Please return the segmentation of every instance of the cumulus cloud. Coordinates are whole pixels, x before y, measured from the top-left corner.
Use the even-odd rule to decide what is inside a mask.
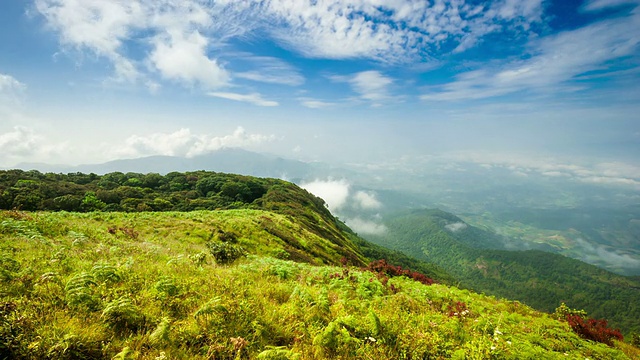
[[[154,42],[155,48],[149,56],[149,60],[158,71],[166,78],[180,81],[189,85],[199,84],[204,88],[208,89],[221,87],[227,85],[230,77],[228,72],[220,66],[216,60],[212,60],[206,55],[208,42],[207,38],[202,35],[197,30],[189,34],[185,34],[181,32],[174,32],[157,36]]]
[[[227,92],[210,92],[206,94],[210,95],[209,96],[221,98],[235,101],[246,102],[259,106],[272,107],[277,106],[280,104],[275,101],[263,99],[261,94],[257,93],[246,94],[242,94]]]
[[[24,161],[31,161],[35,159],[42,160],[48,159],[66,150],[67,144],[50,144],[45,137],[35,132],[32,128],[21,126],[15,126],[9,131],[0,134],[0,163],[13,166],[15,162]]]
[[[343,207],[348,201],[350,184],[345,179],[337,180],[330,179],[328,180],[317,180],[300,184],[300,187],[321,198],[325,201],[329,209],[333,212]]]
[[[191,157],[208,153],[227,147],[248,147],[258,145],[265,142],[272,141],[276,138],[272,135],[254,134],[248,134],[242,127],[238,127],[232,134],[221,136],[215,136],[207,134],[203,135],[193,134],[190,129],[184,128],[172,133],[156,133],[144,136],[134,135],[125,140],[125,144],[114,151],[112,151],[113,155],[120,157],[135,157],[155,155],[180,156]]]
[[[345,223],[353,230],[357,233],[363,235],[381,235],[385,234],[388,229],[384,224],[380,224],[374,221],[367,220],[358,217],[345,220]]]
[[[273,18],[273,22],[286,26],[270,29],[276,38],[308,57],[347,58],[363,57],[389,62],[400,61],[429,54],[431,47],[435,48],[444,43],[455,43],[466,42],[465,48],[472,48],[480,37],[472,34],[486,34],[503,29],[527,28],[529,24],[540,21],[542,1],[499,0],[480,5],[468,4],[462,1],[448,2],[437,1],[432,3],[424,1],[403,0],[380,2],[352,0],[332,0],[313,2],[290,0],[258,1],[264,14]]]
[[[369,210],[372,209],[378,209],[382,207],[382,202],[378,201],[374,193],[367,192],[363,191],[358,191],[353,195],[353,199],[356,207]]]
[[[445,225],[445,229],[453,233],[455,233],[465,229],[468,227],[466,223],[462,222],[455,222],[457,223],[453,223]]]
[[[196,84],[211,89],[226,86],[234,74],[218,60],[223,57],[236,61],[227,50],[232,40],[245,40],[264,35],[306,57],[339,59],[364,58],[384,62],[429,61],[446,46],[456,45],[456,52],[474,47],[486,35],[497,31],[517,32],[528,31],[530,25],[541,22],[542,0],[496,0],[476,5],[464,1],[432,2],[409,0],[382,1],[338,0],[312,1],[286,0],[215,1],[203,0],[168,0],[158,1],[134,0],[35,0],[35,8],[45,19],[48,26],[58,34],[60,43],[66,52],[87,53],[109,60],[114,70],[114,78],[124,81],[134,81],[152,76],[148,69],[158,72],[161,77],[191,85]],[[270,58],[257,59],[252,69],[238,72],[235,77],[256,81],[299,86],[304,80],[289,67]],[[148,49],[142,53],[129,51],[130,46],[147,45]]]

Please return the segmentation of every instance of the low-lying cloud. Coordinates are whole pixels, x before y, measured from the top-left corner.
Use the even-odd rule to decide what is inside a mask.
[[[613,268],[619,268],[629,270],[636,272],[640,269],[640,259],[627,254],[619,253],[605,246],[591,243],[579,238],[575,240],[578,249],[580,250],[580,258],[581,260],[591,264],[604,263]]]
[[[209,134],[193,134],[190,129],[184,128],[172,133],[156,133],[144,136],[134,135],[125,140],[125,144],[113,152],[113,155],[120,157],[128,157],[132,158],[144,156],[158,155],[191,157],[205,154],[213,152],[222,148],[235,147],[241,148],[255,146],[275,139],[275,135],[253,134],[247,133],[244,128],[239,127],[231,134],[220,136],[216,136]]]
[[[378,215],[371,216],[371,211],[380,209],[384,206],[376,197],[375,193],[367,191],[359,190],[354,193],[351,192],[351,186],[347,180],[343,179],[337,180],[330,179],[326,180],[317,180],[310,182],[300,184],[300,186],[315,195],[325,200],[328,207],[331,212],[340,217],[344,213],[349,215],[344,217],[345,223],[356,232],[362,235],[379,235],[383,234],[387,231],[387,227],[381,223]]]
[[[354,218],[346,219],[345,222],[349,227],[357,233],[361,235],[382,235],[386,233],[387,227],[383,224],[378,223],[374,221],[366,220],[358,217]]]
[[[338,210],[346,204],[349,196],[349,191],[350,185],[345,179],[337,180],[330,179],[328,180],[317,180],[310,182],[300,184],[301,187],[324,200],[328,206],[329,210],[333,212]]]
[[[445,225],[445,229],[453,233],[455,233],[465,229],[468,227],[466,223],[460,222],[455,222],[457,223],[453,223]]]

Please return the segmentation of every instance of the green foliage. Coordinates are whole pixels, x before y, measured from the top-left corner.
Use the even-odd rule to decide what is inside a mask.
[[[149,336],[150,343],[155,346],[160,346],[169,344],[169,339],[171,320],[167,317],[163,317],[160,322],[155,329]]]
[[[555,309],[553,316],[558,320],[566,320],[568,316],[576,316],[585,317],[587,316],[587,312],[583,310],[572,309],[570,308],[563,302],[560,306]]]
[[[246,256],[246,251],[240,246],[235,244],[225,243],[218,243],[210,242],[208,245],[210,251],[212,255],[216,261],[221,264],[227,264],[231,263],[240,258]]]
[[[67,305],[73,308],[85,308],[89,310],[95,310],[99,304],[99,300],[94,291],[94,287],[97,285],[93,274],[85,272],[81,272],[71,277],[67,282],[65,286],[66,300]]]
[[[287,349],[283,347],[273,347],[263,351],[257,355],[257,359],[262,360],[297,360],[301,359],[300,355]]]
[[[521,301],[539,310],[552,313],[559,303],[566,302],[585,310],[595,317],[608,319],[611,324],[627,333],[640,330],[640,280],[621,276],[571,258],[538,250],[516,251],[495,250],[487,248],[497,235],[467,225],[464,231],[453,232],[445,227],[449,224],[460,222],[459,218],[439,210],[417,210],[396,215],[385,222],[388,230],[384,237],[369,236],[368,240],[388,246],[424,261],[434,263],[457,278],[459,286],[499,297]]]
[[[125,213],[0,212],[0,223],[11,218],[10,225],[0,232],[0,253],[10,276],[0,285],[0,359],[86,358],[91,359],[326,359],[444,359],[448,358],[559,359],[636,359],[640,350],[614,340],[612,347],[579,338],[566,324],[517,302],[505,301],[437,283],[427,286],[405,276],[389,277],[385,287],[376,274],[348,261],[360,259],[356,247],[343,249],[337,242],[349,240],[328,219],[304,207],[297,210],[315,216],[320,225],[308,228],[309,219],[257,209],[185,212]],[[241,261],[221,267],[205,259],[210,255],[209,243],[241,246],[249,254]],[[306,263],[274,258],[275,248],[310,260]],[[235,240],[221,241],[218,230],[235,236]],[[37,241],[24,234],[26,228],[41,235]],[[135,238],[119,229],[135,229]],[[324,231],[336,242],[317,235]]]
[[[123,296],[106,304],[102,312],[101,318],[111,327],[115,330],[121,332],[125,330],[135,331],[140,328],[144,320],[144,318],[137,307],[134,305],[129,296]]]

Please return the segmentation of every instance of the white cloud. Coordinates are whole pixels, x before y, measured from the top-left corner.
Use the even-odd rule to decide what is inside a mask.
[[[59,144],[53,145],[49,143],[45,137],[37,133],[32,128],[21,126],[14,126],[11,131],[0,133],[0,163],[8,165],[13,165],[17,162],[22,161],[31,161],[35,160],[40,161],[47,160],[67,150],[67,144]]]
[[[49,26],[60,33],[60,42],[65,46],[69,46],[78,50],[87,49],[100,56],[104,56],[113,63],[117,78],[132,80],[138,76],[135,65],[121,53],[121,48],[124,41],[130,36],[135,24],[143,24],[146,15],[141,3],[137,1],[64,0],[35,0],[36,9],[47,19]]]
[[[377,71],[366,71],[355,74],[349,81],[349,82],[355,91],[359,93],[362,99],[373,101],[379,101],[387,99],[389,97],[388,92],[388,87],[393,83],[392,79],[383,75]]]
[[[23,96],[26,92],[27,86],[10,75],[0,73],[0,117],[7,119],[14,116],[17,108],[19,107],[23,100]]]
[[[595,264],[603,262],[611,267],[636,270],[636,269],[640,268],[640,259],[631,255],[617,252],[616,250],[600,245],[590,243],[578,237],[575,242],[580,251],[581,258],[584,262]]]
[[[480,5],[471,5],[459,0],[430,2],[411,0],[325,0],[321,1],[281,0],[218,1],[198,0],[170,0],[156,1],[134,0],[35,0],[35,8],[46,20],[48,26],[59,34],[61,46],[81,54],[87,51],[110,61],[113,65],[115,78],[119,80],[135,81],[153,75],[145,72],[147,66],[160,72],[160,76],[189,84],[198,83],[210,89],[226,85],[232,75],[219,61],[231,40],[246,40],[265,35],[307,57],[342,59],[347,58],[366,58],[384,62],[428,61],[446,45],[457,44],[457,52],[474,46],[487,34],[498,31],[526,31],[530,24],[540,22],[541,0],[499,0]],[[236,73],[237,78],[288,85],[299,85],[304,80],[289,68],[267,61],[256,68]],[[146,43],[151,49],[140,54],[129,49]]]
[[[460,1],[438,1],[432,2],[409,0],[377,1],[345,0],[329,0],[313,2],[293,0],[255,2],[263,5],[259,9],[273,18],[272,22],[286,26],[270,29],[275,37],[306,56],[329,58],[370,58],[386,62],[405,61],[410,58],[429,56],[431,46],[437,48],[442,44],[466,42],[465,49],[473,47],[481,35],[507,28],[514,30],[518,28],[528,29],[529,24],[541,21],[542,0],[505,0],[476,6]]]
[[[300,104],[308,108],[315,109],[319,109],[332,107],[336,105],[336,103],[319,100],[308,98],[299,98]]]
[[[10,96],[14,94],[23,92],[26,88],[26,85],[17,80],[13,77],[9,75],[0,73],[0,93],[4,96]]]
[[[360,72],[347,76],[330,76],[329,79],[336,82],[344,82],[349,84],[354,92],[356,92],[361,100],[371,102],[374,106],[378,106],[382,102],[390,100],[392,97],[389,93],[389,87],[393,84],[394,80],[391,78],[384,75],[378,71],[372,70]]]
[[[445,225],[445,229],[453,233],[455,233],[465,229],[468,227],[466,223],[462,222],[455,222],[457,223],[453,223]]]
[[[372,209],[378,209],[382,207],[382,202],[378,201],[374,193],[371,193],[363,191],[358,191],[352,196],[356,206],[360,208],[369,210]]]
[[[630,187],[640,190],[640,167],[636,165],[622,162],[608,162],[583,164],[575,163],[569,163],[553,157],[530,157],[517,155],[474,151],[476,152],[460,152],[443,156],[440,160],[428,159],[428,161],[443,161],[448,166],[459,163],[471,162],[481,166],[485,165],[507,169],[517,174],[530,175],[536,174],[549,177],[562,177],[572,180],[588,183],[612,186],[623,186]]]
[[[289,64],[277,58],[261,56],[255,56],[237,60],[244,60],[248,61],[254,70],[244,71],[239,71],[234,74],[234,77],[259,82],[278,84],[293,86],[298,86],[303,84],[305,80],[298,70]]]
[[[274,135],[248,134],[242,127],[238,127],[233,133],[225,136],[201,135],[193,134],[190,129],[184,128],[172,133],[156,133],[144,136],[134,135],[125,140],[125,144],[110,152],[115,156],[120,157],[128,157],[132,158],[144,156],[156,155],[179,156],[191,157],[208,153],[227,147],[250,147],[274,140]]]
[[[630,4],[640,5],[640,1],[636,0],[587,0],[583,5],[583,10],[588,11],[598,11],[606,9],[623,5],[632,5]]]
[[[272,107],[280,105],[275,101],[263,99],[261,94],[257,93],[246,94],[242,94],[227,92],[210,92],[206,94],[213,97],[214,97],[243,102],[247,102],[259,106]]]
[[[591,71],[611,72],[609,64],[632,54],[637,50],[640,39],[636,34],[640,32],[640,22],[637,15],[626,18],[604,21],[573,30],[535,40],[530,43],[530,58],[523,60],[517,60],[498,66],[491,66],[474,70],[459,74],[454,82],[450,82],[423,95],[421,99],[434,101],[449,100],[478,99],[498,96],[531,89],[541,92],[550,92],[554,89],[573,90],[581,89],[581,86],[571,86],[571,80],[577,80],[582,75]]]
[[[350,185],[346,180],[336,180],[330,179],[328,180],[317,180],[310,182],[300,184],[301,187],[324,200],[331,211],[334,212],[340,209],[347,203]]]
[[[218,88],[227,85],[230,77],[227,71],[219,65],[217,61],[211,59],[206,55],[208,42],[207,38],[202,35],[197,31],[188,34],[184,34],[180,32],[167,34],[163,36],[159,36],[153,41],[155,48],[148,58],[155,68],[159,70],[163,77],[183,82],[189,85],[198,84],[207,89]]]
[[[345,220],[345,223],[353,230],[357,233],[361,235],[382,235],[386,233],[388,229],[384,224],[380,224],[374,221],[365,220],[358,217]]]

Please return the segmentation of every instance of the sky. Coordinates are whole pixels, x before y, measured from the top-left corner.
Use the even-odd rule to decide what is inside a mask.
[[[198,156],[226,147],[238,147],[300,160],[368,164],[397,164],[431,156],[497,164],[555,162],[561,166],[582,166],[602,177],[612,176],[640,185],[640,1],[636,0],[428,0],[11,0],[0,2],[0,167],[12,167],[22,163],[82,164],[153,155]]]

